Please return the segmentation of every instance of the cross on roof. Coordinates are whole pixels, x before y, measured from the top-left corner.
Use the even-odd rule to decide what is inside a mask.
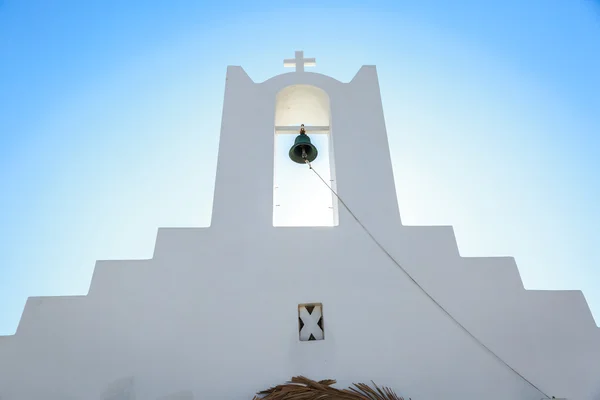
[[[284,59],[284,67],[295,67],[297,72],[304,72],[304,66],[316,66],[316,62],[315,58],[304,58],[304,54],[303,51],[295,51],[295,59]]]

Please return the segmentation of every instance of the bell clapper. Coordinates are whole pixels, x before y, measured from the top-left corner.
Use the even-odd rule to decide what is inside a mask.
[[[306,153],[305,148],[306,147],[302,146],[302,158],[309,167],[309,169],[312,169],[312,166],[310,162],[307,158],[307,154]]]

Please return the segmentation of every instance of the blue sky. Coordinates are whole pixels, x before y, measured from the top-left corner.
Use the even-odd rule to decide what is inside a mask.
[[[208,226],[210,219],[226,65],[241,65],[256,82],[286,71],[281,63],[299,49],[318,60],[314,70],[348,82],[363,64],[377,64],[402,218],[406,225],[454,225],[462,256],[515,255],[525,286],[532,289],[582,289],[598,322],[600,322],[600,206],[600,6],[597,2],[572,0],[428,1],[353,2],[291,1],[227,2],[208,6],[197,1],[56,1],[2,0],[0,10],[0,334],[13,334],[28,296],[86,294],[96,259],[150,258],[158,226]]]

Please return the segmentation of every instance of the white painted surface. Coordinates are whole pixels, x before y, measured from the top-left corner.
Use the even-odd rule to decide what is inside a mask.
[[[347,84],[319,74],[298,72],[280,75],[262,83],[254,83],[240,67],[228,67],[212,225],[209,229],[171,228],[159,230],[153,259],[132,261],[98,261],[88,296],[29,298],[15,337],[0,337],[0,399],[5,400],[101,399],[119,392],[122,399],[156,399],[174,393],[192,393],[196,399],[248,400],[257,391],[285,381],[299,373],[315,379],[334,378],[343,386],[359,381],[375,381],[413,399],[538,400],[543,396],[482,348],[439,309],[393,264],[359,227],[344,208],[339,210],[339,226],[322,228],[273,228],[272,223],[273,157],[257,151],[247,152],[249,136],[255,149],[272,149],[277,94],[291,85],[312,85],[326,92],[331,102],[331,134],[335,152],[336,184],[342,198],[406,269],[467,328],[513,367],[552,396],[579,399],[600,399],[600,331],[595,324],[581,291],[525,291],[513,258],[460,258],[451,227],[403,227],[400,221],[375,66],[366,66]],[[325,340],[305,342],[298,340],[298,304],[323,303]],[[363,159],[355,159],[359,148]]]
[[[188,391],[183,391],[181,392],[180,392],[165,396],[161,397],[156,400],[194,400],[194,397],[192,392]]]
[[[296,125],[329,126],[331,117],[330,100],[326,92],[314,86],[304,84],[302,85],[292,85],[285,88],[278,92],[275,99],[275,126]]]
[[[275,134],[292,134],[297,135],[302,127],[300,126],[275,126]],[[304,128],[306,133],[311,135],[316,134],[325,134],[329,133],[329,126],[305,126]]]

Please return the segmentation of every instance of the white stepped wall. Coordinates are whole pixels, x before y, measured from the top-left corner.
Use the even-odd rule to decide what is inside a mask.
[[[442,312],[382,253],[359,228],[276,228],[261,230],[252,243],[240,236],[213,234],[210,229],[161,229],[153,260],[98,262],[88,296],[29,298],[16,336],[0,338],[0,399],[5,400],[39,399],[41,394],[74,399],[99,399],[117,380],[132,378],[136,400],[182,394],[211,399],[249,399],[256,392],[301,374],[317,379],[336,378],[342,385],[372,380],[412,399],[538,399],[542,396],[476,344]],[[395,235],[397,242],[388,248],[427,290],[480,339],[549,394],[574,399],[596,399],[600,391],[600,333],[580,291],[525,291],[513,258],[460,258],[450,227],[401,227]],[[325,320],[325,341],[307,342],[298,341],[297,304],[321,301]]]

